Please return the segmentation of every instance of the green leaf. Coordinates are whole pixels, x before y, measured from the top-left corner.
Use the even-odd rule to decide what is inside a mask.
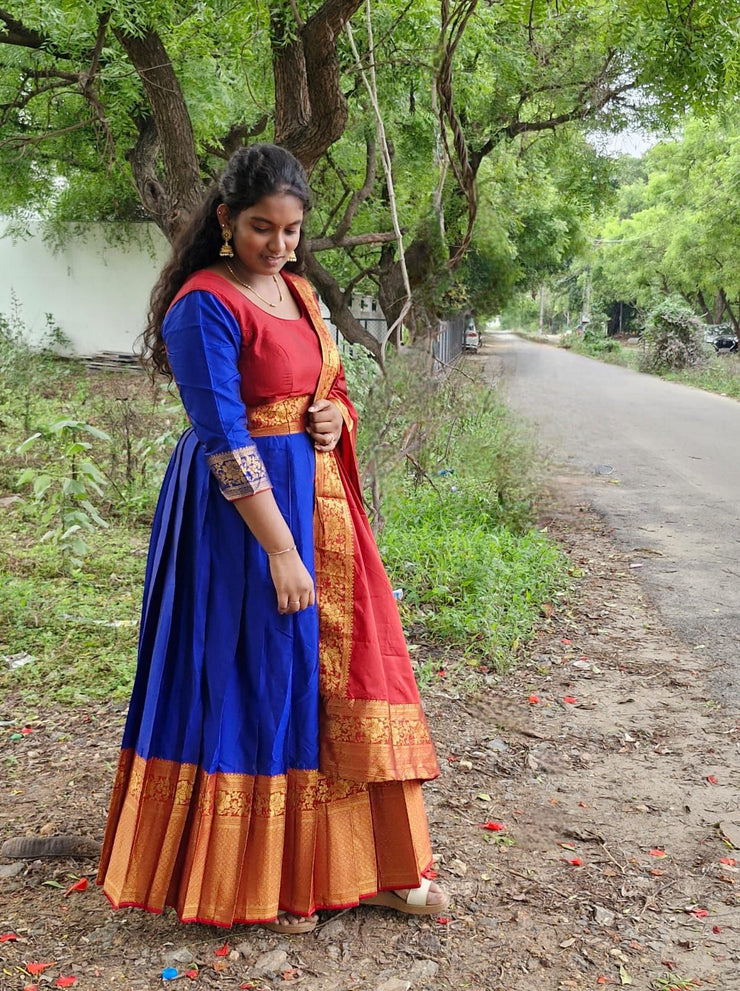
[[[30,436],[17,447],[16,450],[17,453],[25,453],[42,435],[38,431]]]
[[[88,500],[83,500],[80,504],[86,511],[91,518],[101,527],[108,528],[109,524],[101,517],[93,505]]]
[[[80,496],[86,494],[86,488],[84,483],[78,479],[66,478],[62,482],[62,494],[65,496]]]
[[[48,475],[37,475],[33,482],[33,490],[35,497],[41,499],[45,494],[47,492],[53,481],[52,477]]]

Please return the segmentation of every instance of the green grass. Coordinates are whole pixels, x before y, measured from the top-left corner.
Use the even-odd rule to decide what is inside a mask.
[[[415,627],[415,635],[463,652],[471,662],[503,669],[512,663],[520,647],[532,637],[542,605],[563,592],[568,586],[568,563],[559,550],[536,529],[512,529],[499,522],[481,506],[480,493],[447,485],[439,495],[428,488],[392,500],[380,543],[393,585],[404,588],[403,611],[405,622]]]
[[[0,693],[21,692],[28,703],[41,705],[48,700],[78,704],[97,699],[126,699],[130,693],[135,666],[141,593],[148,528],[113,523],[108,530],[91,535],[91,549],[82,569],[70,572],[52,544],[39,541],[36,523],[23,518],[23,507],[16,504],[0,517],[0,545],[4,549],[0,571],[0,656],[29,654],[34,660],[9,671],[7,663],[0,665]]]
[[[720,356],[714,356],[710,358],[705,366],[695,369],[687,369],[681,372],[671,373],[666,373],[662,376],[666,379],[736,399],[740,399],[740,357],[736,353]]]

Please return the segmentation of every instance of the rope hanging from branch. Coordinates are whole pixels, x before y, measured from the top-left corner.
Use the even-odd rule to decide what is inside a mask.
[[[386,180],[391,217],[399,254],[399,261],[406,298],[400,313],[392,325],[388,330],[382,343],[383,349],[393,333],[402,323],[412,306],[412,296],[403,243],[403,237],[398,218],[391,156],[379,103],[375,67],[374,44],[371,17],[371,0],[366,0],[365,6],[368,40],[367,73],[363,67],[350,22],[346,22],[345,27],[356,63],[357,68],[370,99],[376,120],[378,140]]]

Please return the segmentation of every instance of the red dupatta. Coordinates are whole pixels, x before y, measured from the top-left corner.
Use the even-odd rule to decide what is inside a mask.
[[[338,350],[323,319],[311,286],[303,279],[283,271],[283,277],[303,304],[321,344],[323,367],[313,401],[329,398],[340,407],[344,422],[340,440],[333,452],[316,454],[315,505],[316,584],[319,619],[320,692],[321,700],[320,741],[320,769],[325,775],[359,781],[433,779],[440,772],[422,708],[396,604],[364,508],[355,445],[357,415],[347,395]]]

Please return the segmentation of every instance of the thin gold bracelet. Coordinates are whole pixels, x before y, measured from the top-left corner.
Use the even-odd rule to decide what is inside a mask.
[[[288,553],[297,550],[296,544],[291,545],[291,546],[284,549],[273,552],[266,552],[268,557],[276,556]]]

